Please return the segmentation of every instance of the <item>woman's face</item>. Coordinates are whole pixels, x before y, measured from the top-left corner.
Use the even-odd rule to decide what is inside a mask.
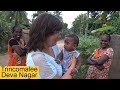
[[[101,47],[104,48],[108,47],[109,45],[109,41],[107,37],[105,36],[101,36],[100,41]]]
[[[22,35],[22,30],[19,28],[14,28],[17,29],[13,32],[13,36],[16,40],[20,40],[20,39]]]
[[[57,33],[55,33],[51,35],[50,34],[47,38],[47,45],[52,46],[56,45],[57,42],[60,37],[60,35],[58,31]]]
[[[73,38],[67,37],[65,37],[64,43],[64,47],[67,51],[71,51],[75,49],[75,46]]]

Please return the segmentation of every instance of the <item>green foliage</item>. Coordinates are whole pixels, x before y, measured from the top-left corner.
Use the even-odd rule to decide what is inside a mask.
[[[5,48],[3,47],[7,45],[8,39],[9,37],[10,39],[11,33],[11,27],[12,27],[17,24],[18,24],[25,28],[27,24],[29,27],[29,20],[27,18],[27,13],[24,11],[0,11],[0,47],[1,49]],[[5,50],[1,50],[3,51]]]
[[[115,34],[119,34],[120,36],[120,15],[119,17],[114,19],[113,21],[112,19],[112,25],[116,28],[113,29],[114,33]]]
[[[75,79],[84,79],[88,69],[88,65],[86,64],[86,60],[82,60],[81,68],[80,69],[77,74],[74,78]]]
[[[79,50],[83,60],[82,61],[81,67],[79,71],[75,77],[73,78],[76,79],[84,79],[88,69],[88,65],[86,63],[86,59],[92,54],[95,49],[95,48],[100,47],[99,42],[99,38],[98,38],[94,36],[82,36],[81,38],[80,36],[80,41],[78,47],[77,48],[78,52]]]
[[[81,54],[82,57],[87,58],[89,57],[87,56],[90,56],[94,50],[95,48],[99,47],[99,39],[97,37],[91,36],[84,36],[80,37],[80,42],[77,48],[77,50],[79,50]]]
[[[73,26],[71,29],[72,31],[78,35],[84,35],[85,33],[87,22],[88,17],[87,14],[82,14],[78,16],[77,17],[73,23],[72,22]]]
[[[2,54],[6,52],[7,52],[7,42],[2,42],[0,45],[0,54]]]
[[[110,33],[111,30],[111,33],[113,29],[114,31],[114,27],[112,26],[108,26],[100,28],[90,31],[92,32],[90,33],[94,33],[92,34],[96,33],[101,34],[106,33]]]

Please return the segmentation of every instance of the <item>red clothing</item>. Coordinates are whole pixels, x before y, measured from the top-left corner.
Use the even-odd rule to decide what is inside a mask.
[[[24,56],[20,57],[13,49],[12,51],[12,48],[9,44],[9,41],[8,44],[8,51],[9,57],[8,66],[26,66],[26,56]],[[8,40],[10,41],[12,39]]]
[[[113,49],[111,48],[106,48],[108,49],[103,50],[105,51],[99,52],[99,49],[95,49],[95,50],[92,55],[93,55],[93,58],[98,58],[103,55],[105,55],[103,54],[107,55],[109,58],[110,59],[103,64],[104,68],[103,70],[99,70],[99,69],[94,66],[96,65],[90,65],[87,72],[86,79],[107,79],[108,78],[108,74],[111,63],[111,58],[113,55]]]

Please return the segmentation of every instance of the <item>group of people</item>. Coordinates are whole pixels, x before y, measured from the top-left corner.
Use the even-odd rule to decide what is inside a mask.
[[[81,66],[82,59],[81,58],[80,52],[77,51],[76,48],[77,47],[79,43],[79,39],[77,35],[74,34],[66,35],[64,41],[64,46],[61,50],[56,43],[57,43],[60,34],[58,33],[62,30],[63,26],[63,23],[56,17],[52,15],[47,13],[42,13],[44,14],[39,15],[33,23],[29,34],[29,40],[27,44],[25,44],[24,40],[21,39],[22,33],[22,28],[18,26],[13,27],[12,30],[12,38],[9,40],[8,45],[9,60],[8,65],[11,66],[38,66],[40,67],[39,72],[39,78],[42,79],[72,79],[78,72]],[[89,57],[87,61],[89,65],[89,68],[86,77],[86,79],[102,79],[107,78],[110,65],[111,65],[111,59],[113,55],[113,50],[110,46],[109,44],[110,40],[110,35],[105,34],[100,37],[101,47],[102,48],[95,49],[95,50],[91,56]]]

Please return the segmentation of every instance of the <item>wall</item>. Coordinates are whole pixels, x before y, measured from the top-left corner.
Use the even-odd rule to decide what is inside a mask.
[[[109,73],[109,77],[107,78],[112,79],[120,79],[120,35],[112,35],[111,40],[111,45],[114,51],[114,53],[113,57],[112,62]]]
[[[29,31],[31,30],[27,30],[23,29],[23,37],[22,37],[25,41],[25,43],[27,43],[29,39]]]

